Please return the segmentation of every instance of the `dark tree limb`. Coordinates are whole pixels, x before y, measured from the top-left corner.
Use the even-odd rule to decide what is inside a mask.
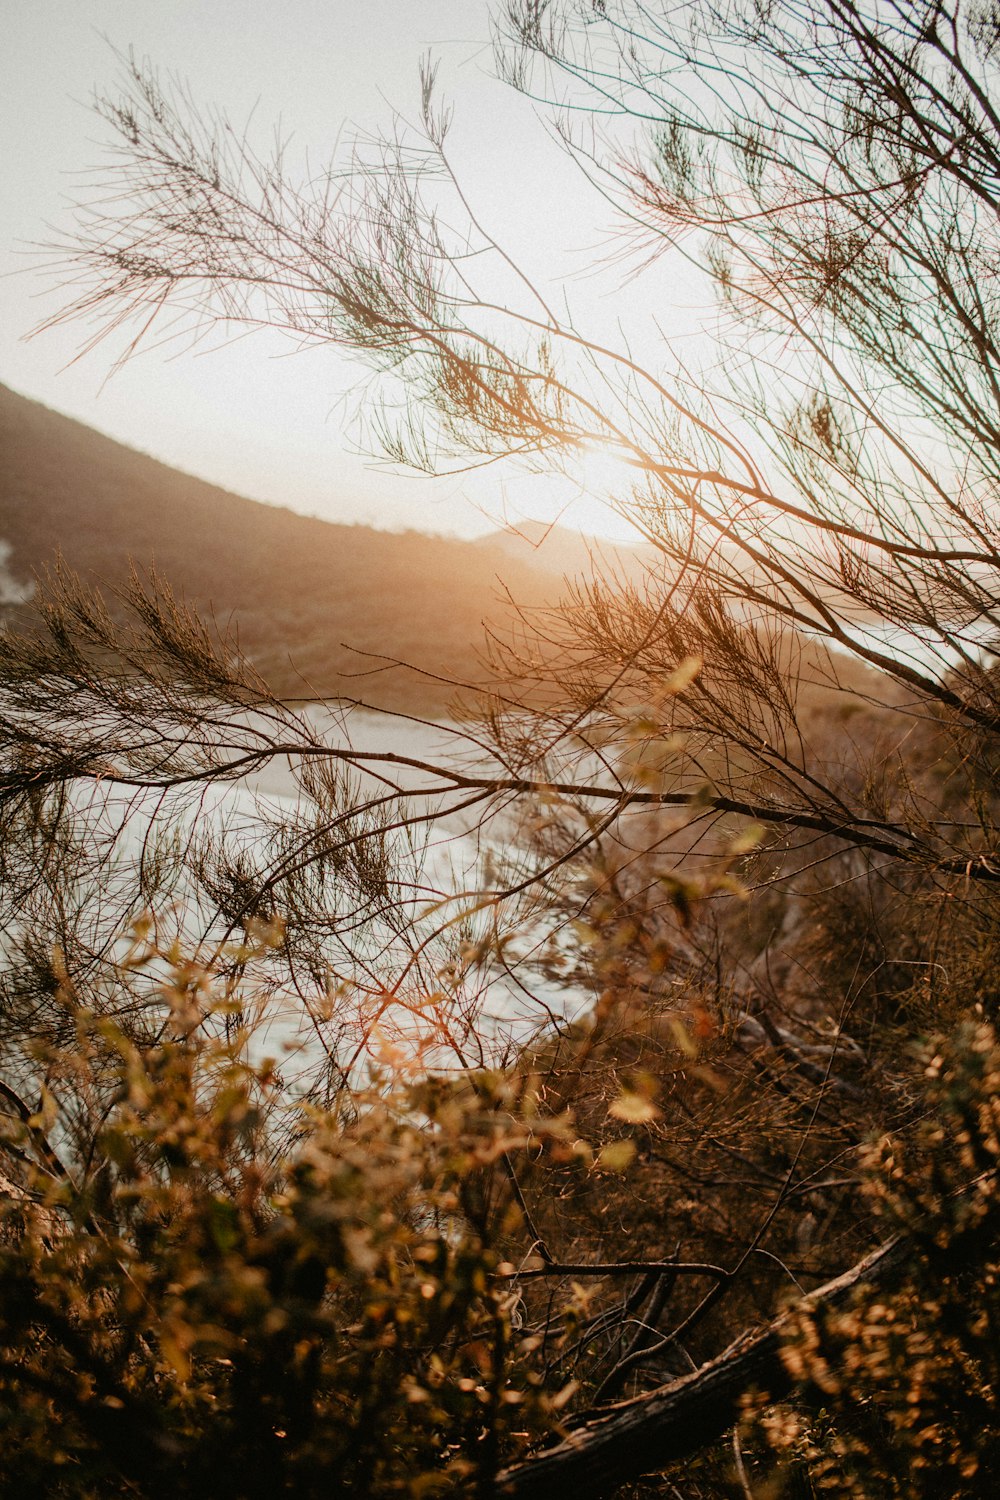
[[[653,1261],[643,1260],[612,1262],[593,1262],[565,1263],[547,1260],[544,1266],[495,1273],[495,1280],[521,1281],[549,1277],[595,1277],[599,1278],[645,1274],[668,1276],[685,1275],[699,1277],[709,1277],[719,1281],[727,1280],[731,1273],[721,1266],[706,1262],[687,1262],[676,1260]],[[534,1252],[546,1259],[539,1248]]]
[[[786,1312],[757,1334],[741,1340],[699,1370],[637,1398],[617,1404],[596,1415],[560,1443],[500,1473],[496,1492],[506,1500],[546,1500],[554,1494],[572,1494],[575,1500],[599,1500],[623,1484],[693,1454],[725,1433],[739,1418],[744,1396],[761,1389],[777,1400],[790,1392],[795,1383],[782,1358],[781,1349],[792,1315]],[[805,1306],[833,1310],[847,1302],[857,1287],[879,1283],[889,1278],[912,1251],[912,1241],[901,1235],[805,1298]]]
[[[45,1174],[57,1180],[68,1181],[68,1174],[65,1167],[37,1122],[36,1113],[10,1085],[0,1079],[0,1107],[5,1104],[9,1106],[21,1123],[40,1161],[40,1165]]]

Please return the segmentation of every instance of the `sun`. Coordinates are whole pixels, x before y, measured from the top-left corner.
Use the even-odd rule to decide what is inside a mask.
[[[523,523],[573,530],[617,546],[637,545],[645,539],[629,517],[634,511],[631,496],[637,482],[641,482],[641,470],[626,461],[622,451],[597,442],[589,442],[563,453],[559,466],[531,471],[511,467],[506,473],[492,476],[494,483],[481,489],[481,513],[514,530]]]
[[[622,542],[637,541],[636,533],[628,518],[632,493],[641,477],[641,472],[634,460],[630,462],[623,449],[596,442],[581,443],[567,461],[565,468],[566,476],[575,492],[568,508],[567,520],[581,530]]]

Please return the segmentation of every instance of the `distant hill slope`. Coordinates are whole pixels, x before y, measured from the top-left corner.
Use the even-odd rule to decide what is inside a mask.
[[[612,575],[626,582],[640,581],[660,561],[656,550],[648,545],[616,544],[557,524],[551,525],[531,520],[525,520],[477,539],[477,546],[500,550],[514,559],[562,576],[590,578],[596,571],[604,576]]]
[[[385,653],[442,676],[466,680],[484,675],[477,655],[484,619],[498,620],[507,608],[500,582],[527,607],[558,598],[561,580],[531,555],[515,557],[501,543],[452,541],[415,532],[393,534],[358,525],[337,525],[239,497],[153,460],[0,385],[0,612],[15,608],[19,590],[29,593],[32,575],[61,554],[82,575],[112,585],[127,576],[129,557],[142,567],[154,564],[173,589],[224,626],[238,622],[240,643],[278,692],[291,696],[340,693],[427,711],[444,705],[448,690],[394,671],[355,679],[348,675],[376,667],[357,652]]]

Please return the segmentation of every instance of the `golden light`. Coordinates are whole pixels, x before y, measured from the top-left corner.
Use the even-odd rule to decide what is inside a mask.
[[[566,463],[566,473],[576,492],[568,508],[567,522],[583,531],[622,542],[634,542],[639,538],[627,519],[632,491],[641,479],[641,471],[623,449],[596,442],[581,443]]]

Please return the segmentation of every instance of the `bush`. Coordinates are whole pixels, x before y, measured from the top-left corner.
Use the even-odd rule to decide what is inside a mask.
[[[64,1172],[29,1164],[52,1120],[30,1115],[8,1129],[7,1153],[22,1169],[5,1182],[0,1250],[0,1485],[18,1496],[174,1495],[432,1495],[467,1480],[485,1493],[503,1453],[552,1421],[532,1342],[514,1330],[515,1297],[495,1275],[517,1216],[496,1212],[489,1185],[500,1161],[525,1149],[571,1153],[565,1122],[530,1119],[515,1082],[487,1074],[408,1084],[377,1079],[332,1110],[291,1103],[271,1060],[247,1061],[248,1037],[236,1027],[212,1035],[210,1007],[201,1021],[141,1049],[111,1022],[77,1013],[75,1042],[60,1061],[82,1092],[115,1082],[91,1158]],[[171,980],[175,1019],[192,973],[180,965]]]

